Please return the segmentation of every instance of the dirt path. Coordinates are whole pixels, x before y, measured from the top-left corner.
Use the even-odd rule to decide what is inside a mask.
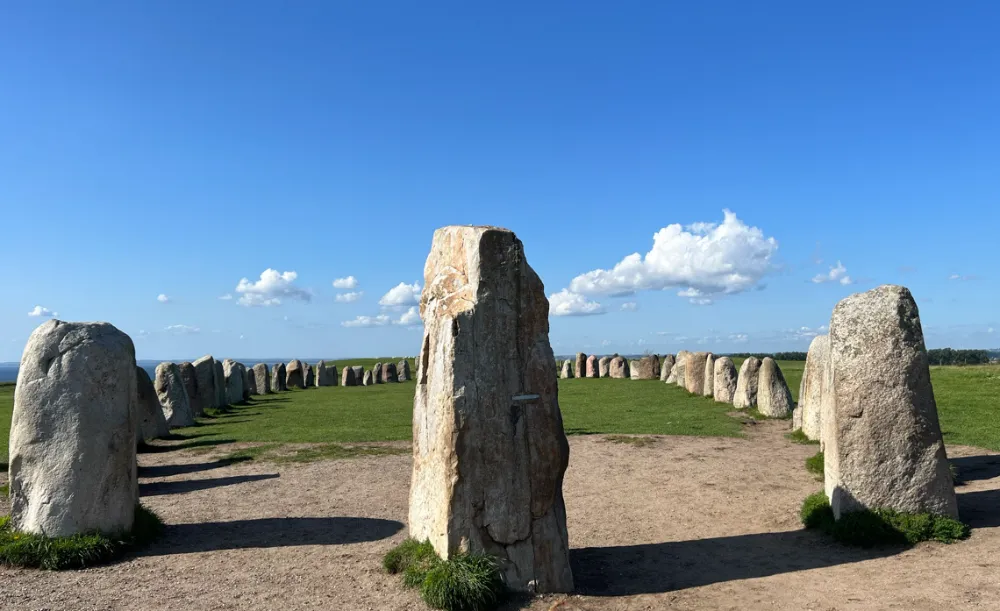
[[[752,426],[748,439],[663,437],[646,447],[607,442],[602,436],[574,437],[565,490],[574,568],[579,595],[536,599],[525,608],[543,611],[561,602],[557,609],[612,610],[681,609],[909,610],[1000,609],[1000,458],[971,448],[949,447],[967,483],[958,489],[963,518],[976,528],[968,541],[956,545],[924,544],[908,550],[863,551],[845,548],[801,529],[797,515],[802,499],[822,486],[802,466],[817,447],[792,444],[781,436],[787,423],[768,422]],[[410,461],[408,456],[362,458],[300,465],[246,464],[220,466],[204,455],[169,452],[141,455],[143,500],[170,524],[164,537],[141,555],[104,568],[62,573],[0,569],[0,610],[229,610],[274,609],[398,610],[425,609],[417,595],[380,570],[381,555],[405,537]]]

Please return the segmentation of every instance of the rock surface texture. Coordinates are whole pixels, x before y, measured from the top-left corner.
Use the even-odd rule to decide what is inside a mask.
[[[604,378],[609,377],[610,371],[610,357],[601,357],[598,364],[599,372],[599,377]]]
[[[347,387],[356,386],[357,382],[354,369],[349,366],[342,370],[341,386]]]
[[[758,379],[761,362],[757,357],[750,356],[746,358],[741,365],[738,377],[736,390],[733,401],[733,405],[738,409],[742,409],[755,407],[757,403],[758,385]]]
[[[572,368],[572,361],[566,359],[563,363],[560,374],[561,379],[573,379]]]
[[[720,357],[715,361],[714,370],[714,401],[732,404],[736,391],[738,375],[733,362],[729,357]]]
[[[577,353],[575,363],[574,370],[574,374],[576,378],[582,378],[586,377],[586,367],[587,355],[584,353]]]
[[[411,380],[411,370],[408,359],[403,359],[398,363],[397,368],[399,377],[399,381],[402,382]]]
[[[628,362],[624,357],[618,356],[613,356],[609,364],[609,378],[622,379],[629,378],[630,374]]]
[[[164,419],[169,428],[184,427],[195,425],[195,416],[185,389],[179,366],[169,362],[163,362],[158,365],[155,371],[154,390],[162,410]]]
[[[799,427],[809,440],[819,440],[821,433],[821,416],[826,370],[829,365],[830,351],[829,335],[818,335],[811,341],[800,385],[799,404],[796,411],[801,411]]]
[[[918,310],[910,291],[902,286],[886,285],[847,297],[835,307],[830,324],[830,344],[833,373],[835,435],[825,441],[825,485],[836,519],[848,512],[877,508],[916,513],[925,512],[958,518],[958,512],[952,477],[942,438]]]
[[[277,363],[272,366],[271,373],[271,388],[272,392],[287,391],[287,377],[286,366],[282,363]]]
[[[10,519],[13,530],[59,538],[94,531],[115,535],[132,529],[138,494],[136,447],[137,380],[134,347],[130,337],[108,323],[69,323],[53,319],[39,326],[30,337],[22,355],[15,389],[9,451]]]
[[[667,383],[675,363],[675,359],[674,355],[669,354],[664,356],[661,366],[660,377],[660,381]]]
[[[213,360],[213,367],[214,374],[213,381],[216,398],[216,405],[220,407],[224,406],[228,404],[228,394],[226,386],[224,368],[221,361]]]
[[[794,405],[791,394],[786,381],[780,368],[774,359],[766,356],[762,361],[758,376],[758,410],[762,415],[773,418],[785,418],[791,415]]]
[[[635,366],[630,371],[631,379],[648,380],[656,380],[660,372],[659,357],[655,355],[647,355],[635,362]]]
[[[190,408],[193,414],[197,417],[203,415],[204,411],[200,405],[197,381],[197,374],[192,363],[188,362],[183,362],[178,364],[179,373],[183,382],[183,386],[188,397]]]
[[[286,388],[292,388],[305,389],[305,373],[303,363],[296,358],[288,363],[285,369],[286,375],[285,382]]]
[[[381,372],[382,383],[398,383],[398,377],[396,365],[392,363],[387,363],[383,365]]]
[[[449,227],[436,231],[425,269],[421,311],[425,326],[418,371],[413,420],[413,466],[409,520],[410,535],[418,540],[429,539],[442,558],[462,551],[483,552],[496,556],[508,587],[516,591],[567,592],[573,589],[562,487],[570,453],[558,404],[556,371],[548,336],[548,305],[542,283],[525,259],[522,244],[510,231],[486,227]]]
[[[714,375],[716,358],[713,354],[709,353],[706,357],[703,379],[704,378],[702,395],[709,397],[714,397]]]
[[[169,429],[153,383],[145,369],[137,366],[136,370],[137,406],[138,410],[136,419],[137,425],[137,442],[159,438],[169,435]],[[180,382],[178,372],[178,381],[183,391],[182,381]]]
[[[685,369],[687,358],[691,353],[685,350],[677,352],[674,365],[665,383],[670,383],[675,384],[683,388],[686,383],[686,376]]]
[[[271,392],[271,378],[268,366],[264,363],[258,363],[253,366],[254,378],[256,389],[256,394],[262,395]]]
[[[239,363],[231,359],[225,359],[222,363],[225,377],[227,404],[234,405],[243,402],[243,378]]]
[[[689,393],[702,395],[705,383],[705,367],[707,358],[709,353],[705,352],[697,352],[695,353],[688,353],[685,360],[684,370],[685,376],[683,385]]]
[[[198,359],[192,364],[196,373],[198,404],[201,410],[218,407],[218,396],[216,392],[215,379],[215,359],[210,355],[206,355]]]

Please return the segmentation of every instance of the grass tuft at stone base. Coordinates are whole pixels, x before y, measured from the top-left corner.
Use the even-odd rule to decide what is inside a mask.
[[[795,443],[807,445],[818,445],[820,444],[819,440],[810,440],[800,428],[785,435],[786,438]]]
[[[825,472],[825,459],[823,451],[818,453],[806,459],[805,463],[807,471],[822,478]]]
[[[10,516],[0,516],[0,564],[11,566],[57,570],[80,569],[112,561],[130,550],[146,545],[158,537],[163,529],[163,523],[157,515],[139,504],[136,508],[132,532],[116,536],[110,536],[99,533],[81,534],[68,537],[49,537],[42,535],[16,532],[11,528]]]
[[[885,509],[879,509],[843,514],[840,520],[835,520],[832,508],[824,492],[818,492],[806,498],[801,509],[801,519],[806,528],[821,530],[842,543],[853,546],[868,547],[883,545],[911,545],[924,541],[936,541],[951,543],[968,538],[969,526],[952,518],[925,513],[914,514]]]
[[[442,561],[428,541],[420,542],[413,539],[408,539],[387,553],[383,560],[383,567],[391,574],[403,574],[404,584],[408,587],[419,588],[423,599],[431,607],[448,611],[484,611],[494,608],[500,601],[505,589],[495,560],[491,556],[480,554],[460,554]]]

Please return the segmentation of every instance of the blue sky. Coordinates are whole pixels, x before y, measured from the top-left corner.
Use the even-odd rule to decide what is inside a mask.
[[[495,224],[516,231],[554,306],[550,335],[556,352],[669,352],[703,345],[714,351],[804,349],[841,297],[884,283],[905,283],[917,297],[929,346],[997,347],[1000,328],[995,260],[1000,211],[1000,45],[995,44],[1000,5],[994,2],[704,2],[698,3],[602,2],[178,2],[20,3],[4,7],[0,23],[0,205],[4,226],[0,251],[5,276],[0,297],[0,361],[18,360],[29,333],[46,318],[110,321],[134,337],[139,358],[244,357],[338,357],[413,354],[419,350],[420,328],[410,309],[434,228],[450,224]]]

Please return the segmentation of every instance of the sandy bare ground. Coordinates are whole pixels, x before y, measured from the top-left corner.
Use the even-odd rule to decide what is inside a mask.
[[[924,544],[911,549],[864,551],[842,547],[800,527],[797,512],[803,498],[821,487],[802,465],[816,447],[793,444],[782,437],[787,423],[755,424],[747,439],[662,437],[646,448],[607,442],[602,436],[574,437],[565,492],[578,595],[548,597],[511,603],[506,608],[609,610],[684,609],[907,610],[1000,609],[1000,456],[970,448],[949,447],[967,483],[958,488],[962,517],[975,528],[970,540],[956,545]],[[290,466],[261,463],[220,466],[209,456],[175,451],[141,455],[143,500],[169,523],[165,536],[152,547],[113,566],[65,573],[0,569],[0,610],[235,610],[262,609],[425,610],[417,594],[380,570],[381,555],[405,537],[410,461],[408,456],[373,457]]]

